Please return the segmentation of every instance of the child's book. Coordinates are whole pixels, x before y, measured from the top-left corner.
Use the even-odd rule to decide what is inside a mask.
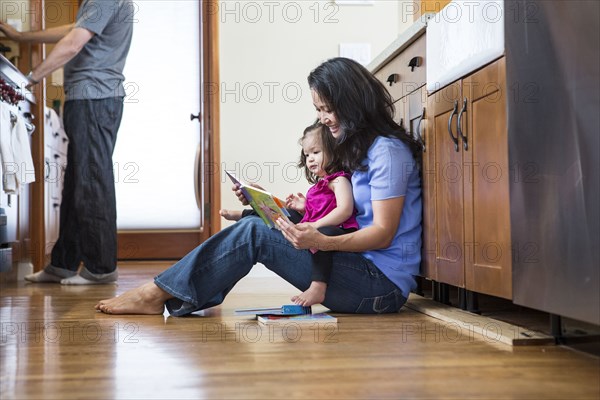
[[[337,318],[325,313],[320,313],[316,314],[294,315],[289,316],[283,315],[258,315],[257,320],[261,323],[267,325],[282,325],[294,323],[301,324],[306,324],[310,325],[315,323],[320,325],[337,324]]]
[[[257,214],[261,217],[265,224],[271,228],[279,229],[275,221],[280,218],[282,218],[291,225],[289,218],[290,214],[285,208],[285,201],[278,198],[267,192],[243,183],[236,178],[232,173],[225,171],[226,173],[234,184],[239,184],[241,190],[251,206]]]
[[[238,315],[293,315],[312,314],[312,308],[298,305],[284,305],[280,307],[260,308],[253,308],[236,310],[234,314]]]

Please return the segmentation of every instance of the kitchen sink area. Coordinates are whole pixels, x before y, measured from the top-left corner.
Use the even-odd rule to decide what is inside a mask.
[[[502,56],[505,50],[504,39],[504,18],[505,14],[504,1],[489,1],[471,2],[453,1],[442,10],[429,19],[427,26],[426,46],[427,50],[426,56],[427,92],[432,93],[496,59]]]

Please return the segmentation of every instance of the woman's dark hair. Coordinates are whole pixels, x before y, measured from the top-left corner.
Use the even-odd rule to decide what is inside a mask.
[[[371,145],[378,136],[397,137],[409,146],[417,163],[421,160],[421,145],[398,124],[393,120],[394,108],[392,97],[382,83],[362,65],[351,59],[338,57],[326,61],[313,70],[308,77],[309,87],[317,93],[320,98],[337,117],[342,132],[336,141],[336,155],[341,166],[347,171],[366,170],[362,163]]]
[[[341,170],[335,154],[336,141],[329,131],[327,127],[322,124],[317,120],[316,122],[305,128],[302,136],[299,141],[301,147],[304,140],[309,134],[314,133],[317,137],[321,145],[323,153],[326,158],[327,163],[323,166],[323,170],[329,175]],[[320,178],[308,169],[306,162],[307,158],[304,152],[304,149],[301,149],[300,159],[298,163],[298,168],[303,168],[308,183],[315,184]]]

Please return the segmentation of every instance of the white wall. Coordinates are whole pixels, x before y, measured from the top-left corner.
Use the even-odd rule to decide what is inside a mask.
[[[295,167],[300,151],[298,141],[304,128],[316,118],[306,79],[310,71],[323,61],[338,55],[339,43],[370,43],[371,57],[375,57],[412,23],[412,15],[401,15],[413,1],[377,0],[371,5],[338,5],[331,1],[298,0],[291,1],[219,1],[218,6],[220,20],[221,128],[221,168],[237,170],[245,181],[256,181],[275,194],[282,196],[294,191],[307,191],[308,183]],[[239,209],[241,206],[231,192],[229,182],[222,178],[222,208]],[[222,221],[223,228],[228,225],[228,221]]]

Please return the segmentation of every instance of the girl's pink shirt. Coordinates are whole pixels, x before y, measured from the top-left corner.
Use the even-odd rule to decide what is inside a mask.
[[[301,222],[315,222],[326,216],[337,207],[337,204],[334,192],[328,186],[329,183],[339,177],[343,177],[351,181],[351,175],[342,171],[324,177],[309,189],[306,195],[305,213]],[[359,227],[355,217],[356,215],[356,210],[354,210],[350,218],[338,226],[345,229],[352,228],[358,229]]]

